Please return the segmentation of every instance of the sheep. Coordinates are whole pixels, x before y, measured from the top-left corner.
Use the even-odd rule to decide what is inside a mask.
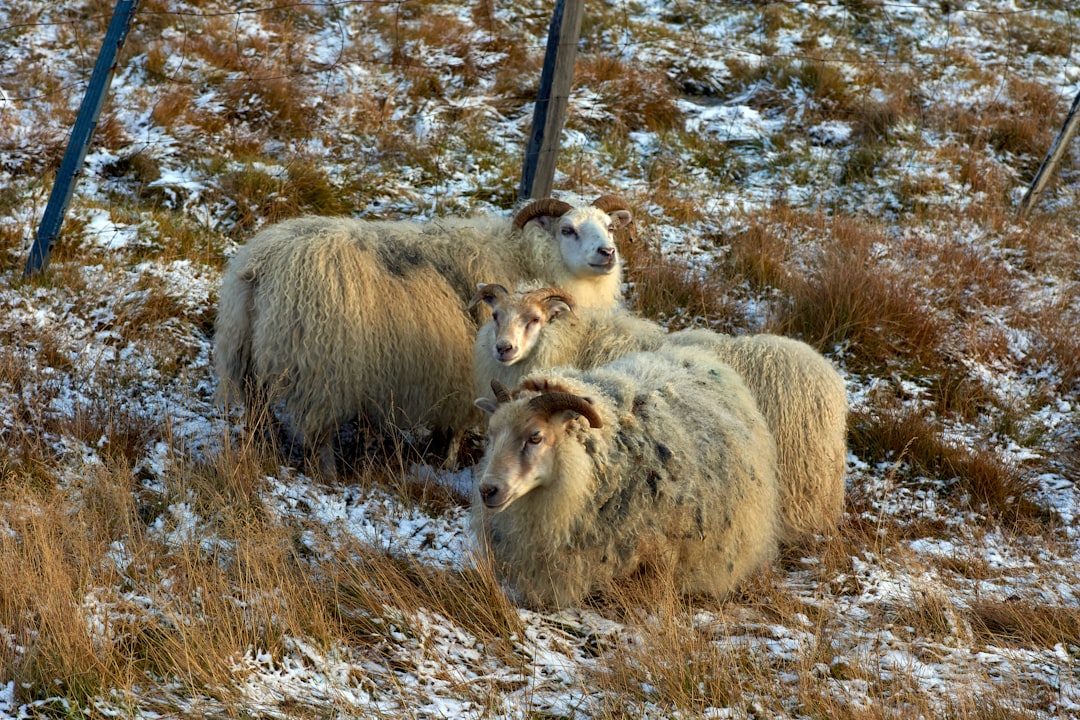
[[[528,376],[512,393],[496,381],[492,383],[497,402],[482,396],[475,404],[489,414],[487,450],[474,472],[469,526],[482,551],[491,555],[495,567],[528,605],[564,607],[610,588],[614,582],[650,568],[684,593],[723,597],[751,574],[771,562],[777,553],[779,515],[775,444],[752,395],[733,370],[702,349],[675,347],[652,353],[633,353],[594,369],[559,368]]]
[[[511,294],[503,286],[482,286],[476,297],[491,306],[493,319],[480,328],[474,348],[474,381],[482,395],[484,383],[491,377],[512,388],[528,373],[563,364],[589,369],[630,352],[655,350],[666,345],[703,347],[736,370],[750,389],[777,442],[784,525],[783,544],[790,547],[835,530],[843,512],[848,402],[843,379],[828,360],[804,342],[770,333],[732,337],[699,328],[669,333],[661,326],[624,310],[608,311],[585,308],[576,311],[573,296],[559,288],[527,286]]]
[[[513,294],[500,284],[481,284],[470,305],[483,302],[489,306],[492,318],[478,329],[473,351],[473,372],[477,396],[489,393],[490,380],[495,379],[512,388],[531,370],[563,365],[591,368],[634,351],[657,349],[666,335],[665,329],[624,309],[580,308],[572,295],[564,289],[529,283],[519,286]]]
[[[429,221],[369,221],[347,218],[305,217],[284,221],[263,230],[237,251],[225,267],[215,327],[214,368],[220,381],[216,397],[223,406],[243,400],[252,423],[267,415],[266,408],[278,408],[286,426],[329,474],[334,472],[333,434],[343,422],[358,418],[378,427],[429,428],[441,437],[457,437],[480,417],[471,404],[472,393],[461,391],[471,381],[471,352],[479,316],[465,309],[480,279],[495,278],[511,283],[535,277],[568,285],[585,305],[615,307],[621,300],[621,264],[613,233],[633,231],[632,216],[624,201],[605,195],[590,205],[577,207],[552,198],[530,202],[511,219],[493,216]]]
[[[667,344],[707,348],[719,359],[734,368],[752,392],[776,440],[781,484],[781,503],[784,526],[782,541],[785,546],[796,547],[820,535],[835,533],[843,514],[847,452],[847,421],[849,404],[844,380],[831,362],[807,343],[785,336],[764,333],[745,336],[728,336],[704,329],[689,329],[670,333]]]

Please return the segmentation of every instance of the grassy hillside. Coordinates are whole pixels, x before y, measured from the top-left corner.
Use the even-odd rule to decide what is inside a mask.
[[[436,469],[403,445],[330,482],[253,439],[235,409],[215,408],[210,357],[220,270],[235,248],[266,224],[308,212],[398,219],[512,211],[552,9],[548,1],[265,3],[142,1],[49,269],[31,281],[21,274],[113,6],[104,0],[10,0],[0,7],[0,703],[0,717],[240,717],[851,718],[1052,718],[1080,713],[1080,426],[1080,170],[1074,141],[1040,203],[1023,219],[1017,207],[1080,88],[1080,13],[1069,0],[950,2],[588,2],[554,194],[573,200],[617,192],[633,205],[642,239],[625,248],[628,305],[670,327],[782,333],[813,343],[843,371],[852,403],[845,521],[837,533],[783,559],[733,597],[718,603],[645,586],[562,613],[521,608],[472,552],[463,513],[470,468]]]

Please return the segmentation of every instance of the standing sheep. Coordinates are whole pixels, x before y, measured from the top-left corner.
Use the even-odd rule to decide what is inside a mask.
[[[777,442],[784,524],[783,543],[791,545],[835,529],[843,511],[848,402],[843,380],[829,361],[806,343],[778,335],[729,336],[702,329],[685,330],[668,334],[663,327],[624,310],[611,311],[585,308],[575,311],[574,297],[561,289],[528,286],[512,294],[500,286],[481,286],[477,298],[491,306],[493,319],[480,328],[474,350],[474,382],[483,396],[485,384],[493,377],[511,388],[530,373],[561,365],[590,369],[631,352],[655,350],[665,346],[706,347],[716,358],[735,369],[752,392]]]
[[[263,230],[237,251],[225,268],[217,316],[214,356],[221,403],[244,400],[251,420],[279,408],[288,427],[328,473],[334,468],[332,434],[344,422],[358,417],[378,427],[427,427],[442,437],[459,436],[477,417],[470,400],[471,356],[478,318],[465,308],[480,279],[493,278],[510,283],[535,278],[567,284],[589,306],[614,307],[621,299],[621,264],[612,235],[620,229],[632,229],[632,217],[623,200],[606,195],[587,207],[550,199],[531,202],[513,218],[484,217],[416,222],[310,217],[288,220]]]
[[[734,371],[703,350],[673,347],[656,353],[635,353],[590,371],[563,368],[528,377],[512,395],[494,382],[498,404],[481,397],[476,404],[489,414],[488,446],[475,475],[470,526],[480,545],[490,552],[498,569],[530,605],[569,606],[644,568],[656,568],[684,592],[722,596],[775,557],[780,522],[774,441],[750,393]]]

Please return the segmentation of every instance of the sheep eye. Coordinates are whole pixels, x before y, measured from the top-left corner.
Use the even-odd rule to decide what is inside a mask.
[[[565,226],[561,228],[561,233],[565,236],[574,236],[577,234],[575,229],[570,226]]]
[[[528,437],[526,441],[527,445],[536,445],[541,443],[543,439],[541,434],[538,431],[533,433]]]

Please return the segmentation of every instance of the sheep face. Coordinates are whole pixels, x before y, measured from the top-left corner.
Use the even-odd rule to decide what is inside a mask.
[[[481,300],[491,307],[494,326],[494,341],[491,351],[495,360],[505,365],[512,365],[528,357],[548,323],[563,315],[575,311],[575,300],[563,290],[545,287],[525,292],[519,291],[512,295],[501,285],[482,285],[474,302]]]
[[[593,428],[603,426],[589,399],[564,392],[543,393],[528,400],[520,399],[502,402],[497,406],[484,397],[476,401],[477,406],[493,415],[489,423],[488,448],[484,470],[477,487],[479,497],[487,511],[498,512],[506,509],[511,503],[537,488],[551,485],[557,482],[560,447],[564,444],[573,449],[581,446],[565,437],[570,426],[583,416]]]
[[[523,425],[508,425],[500,427],[489,434],[491,453],[478,487],[480,499],[488,510],[495,512],[503,510],[515,500],[538,487],[550,483],[555,456],[555,449],[567,423],[574,418],[568,418],[564,422],[533,416]]]
[[[613,233],[631,223],[632,215],[628,210],[612,210],[610,214],[592,206],[574,208],[563,215],[550,221],[554,224],[550,229],[560,244],[561,254],[568,269],[576,276],[605,275],[618,271],[620,264]]]

